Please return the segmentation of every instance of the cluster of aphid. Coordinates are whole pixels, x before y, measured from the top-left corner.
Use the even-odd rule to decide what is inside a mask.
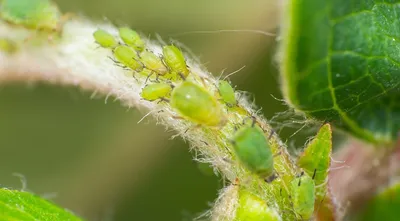
[[[201,127],[216,128],[223,128],[228,122],[227,118],[229,108],[239,107],[233,88],[228,81],[221,80],[215,85],[218,96],[212,94],[205,84],[205,79],[195,74],[189,67],[181,50],[172,44],[162,47],[162,55],[157,55],[148,49],[138,33],[127,27],[119,28],[119,37],[122,41],[104,30],[99,29],[93,33],[94,39],[101,47],[110,49],[113,55],[112,59],[116,64],[133,72],[134,77],[145,79],[145,84],[141,93],[142,98],[149,101],[169,103],[170,107],[178,114],[177,118],[185,119]],[[277,176],[274,170],[274,157],[280,154],[273,155],[267,138],[264,131],[259,127],[254,119],[251,123],[244,123],[235,131],[234,136],[230,138],[235,156],[245,167],[258,176],[268,182],[272,182]],[[302,174],[291,182],[290,195],[295,213],[304,219],[311,219],[314,210],[315,190],[314,181],[308,175]],[[226,110],[222,107],[226,105]]]
[[[168,103],[173,110],[178,114],[177,118],[183,118],[201,127],[222,129],[228,125],[235,128],[234,136],[230,137],[232,148],[227,148],[229,152],[233,148],[234,158],[238,159],[242,165],[265,181],[271,182],[277,177],[274,168],[274,157],[264,130],[254,120],[250,123],[243,123],[238,127],[227,120],[236,116],[230,116],[230,109],[235,108],[243,110],[238,103],[234,90],[228,81],[220,80],[216,83],[206,84],[207,79],[198,75],[189,67],[181,50],[173,45],[163,46],[161,55],[157,55],[150,50],[137,32],[125,27],[119,29],[119,38],[103,30],[98,30],[93,33],[94,39],[100,46],[111,50],[114,62],[123,68],[129,70],[136,79],[141,79],[144,84],[141,94],[142,98],[149,101]],[[50,0],[2,0],[0,10],[0,18],[13,25],[18,25],[34,31],[43,31],[47,34],[52,33],[61,33],[63,20],[63,16],[56,5]],[[292,180],[290,190],[290,196],[294,211],[302,219],[311,219],[314,210],[315,192],[315,185],[313,179],[304,173]],[[0,38],[0,51],[11,52],[16,50],[15,44],[7,38]],[[251,195],[252,202],[259,202],[256,195]],[[245,110],[243,115],[249,119],[249,113]],[[244,194],[246,197],[244,202],[248,202],[249,194]],[[246,211],[241,210],[246,216]],[[206,86],[211,84],[213,88]]]

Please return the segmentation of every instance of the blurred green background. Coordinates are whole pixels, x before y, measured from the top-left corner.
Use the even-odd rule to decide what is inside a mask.
[[[90,220],[190,220],[208,209],[222,186],[221,178],[214,176],[207,176],[200,172],[189,151],[188,144],[179,139],[169,140],[175,132],[166,130],[149,118],[138,124],[139,119],[147,112],[132,109],[128,110],[110,98],[106,104],[104,99],[90,99],[90,93],[81,91],[76,88],[61,88],[47,85],[22,83],[18,84],[0,86],[0,186],[20,189],[22,185],[20,179],[12,173],[22,174],[26,178],[27,188],[31,191],[48,198]],[[225,68],[225,74],[234,71],[245,65],[245,69],[230,78],[239,90],[249,91],[256,100],[264,115],[269,118],[287,108],[272,97],[281,98],[279,83],[274,56],[276,49],[275,38],[258,34],[244,33],[195,34],[179,36],[175,34],[191,31],[231,29],[253,29],[275,32],[279,17],[278,1],[255,0],[250,3],[241,0],[221,1],[206,0],[198,1],[171,0],[167,1],[89,0],[57,0],[63,12],[81,13],[93,19],[102,20],[106,18],[118,25],[127,24],[153,38],[157,32],[166,40],[172,37],[188,46],[216,76]]]

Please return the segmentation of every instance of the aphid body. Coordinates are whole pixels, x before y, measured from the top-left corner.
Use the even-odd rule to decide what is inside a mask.
[[[272,208],[268,207],[267,203],[261,199],[257,196],[246,190],[242,189],[239,191],[239,195],[238,206],[236,212],[235,220],[240,221],[279,221],[280,218],[277,212]]]
[[[174,88],[171,97],[171,107],[173,108],[184,117],[194,122],[202,125],[211,126],[222,126],[226,124],[226,119],[223,113],[221,108],[215,98],[207,91],[203,88],[196,84],[189,81],[184,81],[183,83]]]
[[[151,101],[168,97],[172,90],[172,88],[170,84],[164,83],[155,83],[145,86],[142,90],[142,91],[141,95],[143,99]]]
[[[171,72],[176,72],[180,77],[185,78],[189,75],[190,72],[188,68],[183,54],[180,49],[173,45],[168,45],[170,46],[164,46],[163,49],[163,55],[164,61],[168,67],[169,67]]]
[[[95,40],[101,47],[108,48],[113,48],[117,46],[118,44],[117,40],[114,37],[114,36],[104,30],[100,29],[97,29],[93,34],[93,36]]]
[[[160,58],[158,56],[151,52],[146,50],[140,53],[140,60],[144,66],[146,68],[151,70],[155,72],[159,75],[165,75],[168,71],[167,69]]]
[[[263,178],[267,178],[274,175],[273,155],[267,140],[263,132],[259,127],[255,126],[242,126],[235,134],[232,141],[233,145],[236,155],[243,164],[251,171]]]
[[[126,44],[130,46],[136,50],[140,52],[144,50],[145,44],[138,33],[135,31],[127,27],[123,27],[119,29],[119,34],[121,38]]]
[[[312,218],[314,210],[315,196],[315,185],[313,180],[309,175],[303,174],[291,181],[291,196],[294,210],[296,214],[300,215],[302,220],[308,220]]]
[[[125,66],[131,68],[132,70],[139,71],[143,69],[143,65],[138,61],[139,58],[135,51],[132,49],[130,47],[121,45],[122,46],[117,46],[113,51],[114,56],[116,60]]]
[[[221,97],[223,101],[227,106],[232,107],[236,105],[237,103],[236,97],[235,96],[235,92],[234,90],[228,81],[222,80],[218,82],[218,90]]]
[[[21,25],[27,28],[41,30],[51,31],[55,31],[60,28],[61,20],[62,15],[58,8],[56,4],[49,0],[4,0],[1,2],[0,13],[0,17],[6,21],[17,25]]]

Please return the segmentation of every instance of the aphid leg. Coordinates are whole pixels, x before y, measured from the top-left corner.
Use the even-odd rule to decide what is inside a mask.
[[[156,72],[152,71],[151,72],[146,78],[145,83],[146,85],[147,83],[147,82],[151,76]]]
[[[277,176],[276,173],[274,173],[268,177],[264,178],[264,181],[268,183],[274,182],[273,181],[277,178],[279,177]]]
[[[180,71],[178,74],[182,79],[184,82],[186,79],[186,78]]]
[[[271,128],[271,131],[268,137],[268,139],[269,141],[276,132]]]
[[[316,175],[316,169],[315,167],[312,178],[314,181],[314,179]]]
[[[160,104],[158,103],[164,102],[168,103],[171,101],[169,99],[162,97],[158,99],[161,99],[156,103]]]

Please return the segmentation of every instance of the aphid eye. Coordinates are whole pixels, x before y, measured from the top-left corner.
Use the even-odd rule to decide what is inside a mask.
[[[198,124],[202,125],[219,127],[225,125],[226,119],[218,103],[214,97],[206,90],[198,85],[189,81],[185,81],[173,89],[171,97],[171,107],[177,111],[181,115],[191,121]]]
[[[130,46],[136,50],[140,52],[145,48],[145,44],[138,33],[135,31],[127,27],[123,27],[119,29],[119,34],[124,43]]]
[[[236,132],[233,138],[234,143],[233,147],[235,151],[236,155],[240,161],[245,166],[251,171],[267,181],[271,180],[272,183],[274,173],[273,160],[273,155],[268,142],[262,130],[257,126],[253,127],[244,125]]]
[[[117,46],[118,44],[118,43],[114,37],[114,36],[104,30],[101,29],[97,29],[93,34],[93,36],[95,40],[101,47],[108,48],[113,48]]]

